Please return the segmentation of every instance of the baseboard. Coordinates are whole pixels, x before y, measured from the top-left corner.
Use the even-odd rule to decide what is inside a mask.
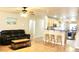
[[[34,39],[41,38],[43,38],[43,35],[39,35],[37,36],[33,36]]]

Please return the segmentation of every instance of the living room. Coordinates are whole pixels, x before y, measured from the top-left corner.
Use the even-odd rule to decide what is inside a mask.
[[[0,38],[1,38],[0,41],[1,45],[0,43],[0,52],[15,52],[13,51],[20,52],[65,52],[76,51],[75,48],[75,47],[78,48],[78,43],[77,45],[78,41],[78,36],[76,35],[78,35],[77,31],[78,33],[78,28],[77,29],[74,27],[78,27],[78,14],[79,9],[75,7],[76,8],[72,7],[68,7],[70,8],[64,7],[1,7],[0,10]],[[7,40],[9,40],[11,41],[8,41],[9,45],[8,43],[7,45]],[[19,48],[17,47],[21,47],[18,49],[15,48]],[[61,38],[62,36],[62,40],[60,40]],[[73,37],[77,36],[76,37],[76,38]],[[29,47],[26,46],[29,45]],[[23,48],[21,48],[22,45]],[[56,39],[58,38],[59,40]],[[40,47],[42,48],[37,48]],[[69,31],[70,29],[70,33]],[[69,37],[67,36],[69,35]],[[29,40],[27,40],[28,38]],[[29,41],[29,43],[27,42]],[[76,41],[76,45],[75,43]],[[68,35],[67,34],[68,32]],[[57,36],[58,35],[60,36]],[[18,40],[19,39],[21,40]],[[74,46],[75,45],[77,46]],[[78,49],[77,50],[78,52]]]

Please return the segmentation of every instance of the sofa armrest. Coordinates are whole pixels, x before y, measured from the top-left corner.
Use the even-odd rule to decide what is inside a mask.
[[[25,34],[25,35],[29,40],[30,38],[30,34]]]

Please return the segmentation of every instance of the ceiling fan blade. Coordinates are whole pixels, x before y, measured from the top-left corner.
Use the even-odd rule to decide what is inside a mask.
[[[24,10],[27,10],[25,9],[29,7],[23,7]]]

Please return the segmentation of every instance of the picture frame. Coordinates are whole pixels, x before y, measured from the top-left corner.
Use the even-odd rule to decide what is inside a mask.
[[[7,17],[6,19],[6,23],[9,24],[16,24],[16,18],[12,17]]]

